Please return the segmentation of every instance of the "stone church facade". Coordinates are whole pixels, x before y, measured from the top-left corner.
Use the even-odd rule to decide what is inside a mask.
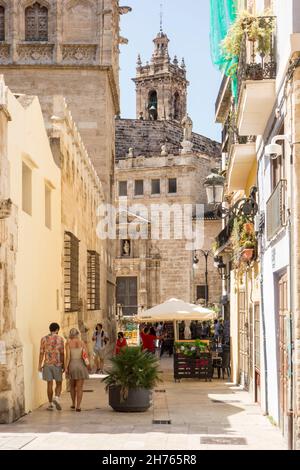
[[[187,89],[188,85],[184,60],[180,66],[176,57],[171,61],[168,50],[169,38],[161,31],[154,40],[154,51],[151,62],[143,65],[139,56],[135,81],[137,119],[120,119],[116,121],[116,203],[127,212],[127,218],[119,222],[119,226],[116,264],[116,303],[123,306],[123,314],[131,315],[174,297],[193,303],[206,295],[206,267],[205,258],[200,250],[187,249],[185,238],[180,239],[173,236],[175,221],[186,204],[194,209],[196,204],[202,205],[204,210],[201,219],[201,228],[203,236],[202,250],[209,250],[214,238],[220,230],[220,221],[216,220],[207,204],[205,189],[203,185],[204,179],[219,162],[220,152],[219,144],[196,133],[191,133],[191,128],[183,127],[182,123],[187,114]],[[217,271],[213,265],[213,256],[209,255],[207,259],[208,303],[219,303],[221,295],[221,281]],[[161,207],[166,206],[171,210],[167,217],[157,214],[161,221],[159,239],[151,238],[152,228],[155,218],[151,213],[153,205]],[[141,224],[140,230],[149,234],[147,239],[142,235],[137,239],[130,239],[129,233],[132,223]],[[167,227],[170,214],[171,239],[164,239],[163,232]],[[191,222],[195,231],[196,220],[191,213]],[[194,256],[199,258],[199,263],[193,264]],[[173,219],[172,207],[177,215]],[[127,222],[128,231],[123,229]]]
[[[0,310],[0,340],[5,340],[6,360],[12,361],[8,368],[15,374],[20,369],[19,376],[9,378],[3,375],[0,365],[0,392],[6,392],[10,380],[14,385],[8,405],[2,408],[9,411],[0,421],[11,421],[18,418],[23,412],[33,409],[43,403],[45,391],[37,393],[36,380],[38,345],[41,335],[46,334],[49,323],[56,320],[62,325],[62,333],[65,337],[72,326],[78,327],[92,352],[92,332],[97,321],[103,322],[112,339],[113,346],[115,334],[115,278],[113,270],[115,240],[102,241],[96,236],[97,212],[99,204],[114,201],[115,143],[115,116],[119,114],[119,45],[126,42],[119,34],[120,16],[130,11],[130,7],[119,7],[119,0],[18,0],[0,1],[0,74],[4,75],[5,83],[18,100],[28,101],[27,95],[36,95],[40,103],[53,157],[61,175],[61,185],[54,185],[61,196],[61,216],[57,249],[52,252],[59,257],[59,275],[55,277],[59,288],[48,292],[55,304],[52,315],[44,314],[45,323],[40,329],[40,322],[36,322],[36,330],[33,335],[32,352],[25,358],[24,347],[18,336],[15,315],[16,290],[19,297],[23,292],[21,284],[17,285],[14,273],[15,257],[21,256],[21,252],[11,241],[15,232],[24,238],[13,213],[6,221],[0,221],[0,290],[2,300]],[[30,400],[22,391],[24,375],[26,384],[31,383]],[[0,140],[5,137],[5,128],[0,128]],[[11,323],[1,320],[10,313]],[[49,301],[46,309],[41,304],[36,311],[47,311]],[[10,343],[15,356],[8,357]],[[25,367],[25,359],[31,363],[30,368]],[[8,176],[1,172],[1,177],[4,181]],[[19,301],[18,308],[21,316],[22,305]],[[0,199],[6,198],[1,190]],[[0,108],[2,122],[4,114]],[[5,271],[1,268],[5,260]],[[22,218],[24,211],[19,208]]]

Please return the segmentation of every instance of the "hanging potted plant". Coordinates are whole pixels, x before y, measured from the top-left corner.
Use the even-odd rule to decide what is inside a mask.
[[[243,261],[248,262],[249,262],[253,259],[254,255],[255,243],[254,241],[249,240],[245,242],[242,247],[241,257]]]
[[[155,385],[160,381],[159,364],[154,355],[148,352],[142,351],[140,347],[128,347],[122,349],[119,355],[112,358],[112,368],[108,375],[103,381],[106,385],[106,389],[109,394],[109,404],[115,411],[128,412],[142,412],[147,410],[151,404],[151,392]]]

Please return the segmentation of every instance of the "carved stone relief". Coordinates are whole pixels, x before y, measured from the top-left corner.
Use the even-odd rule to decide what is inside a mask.
[[[36,44],[28,43],[26,44],[19,44],[17,48],[19,59],[19,63],[30,64],[51,64],[53,61],[53,54],[54,44]]]
[[[62,52],[63,62],[67,64],[73,65],[80,64],[89,64],[94,63],[96,59],[97,45],[80,45],[76,44],[72,45],[70,44],[66,44],[62,46]]]
[[[8,44],[0,44],[0,63],[2,64],[6,64],[9,62],[10,56],[10,45]]]

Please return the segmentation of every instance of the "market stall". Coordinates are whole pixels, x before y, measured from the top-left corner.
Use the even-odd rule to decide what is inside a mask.
[[[191,304],[178,299],[171,299],[161,304],[156,306],[139,314],[134,319],[139,323],[173,322],[174,328],[174,379],[179,380],[182,378],[201,378],[210,379],[212,375],[212,362],[209,350],[209,342],[204,340],[198,341],[179,341],[179,330],[178,326],[179,322],[185,321],[188,328],[190,321],[208,321],[212,320],[216,317],[216,313],[212,310],[203,307],[199,305]]]
[[[169,322],[173,322],[174,326],[174,339],[175,341],[179,340],[178,327],[178,322],[187,321],[206,321],[214,319],[216,315],[215,311],[198,305],[188,303],[178,299],[172,299],[138,314],[134,319],[139,323],[148,323]]]

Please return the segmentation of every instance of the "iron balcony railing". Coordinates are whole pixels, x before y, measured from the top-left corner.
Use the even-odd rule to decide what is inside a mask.
[[[225,227],[219,234],[216,238],[215,241],[217,246],[217,250],[227,245],[230,240],[233,231],[234,223],[234,218],[230,218],[227,223]]]
[[[267,202],[266,212],[267,218],[267,238],[269,242],[272,238],[276,235],[280,229],[286,225],[286,208],[287,188],[287,184],[286,180],[280,180]]]
[[[259,28],[267,30],[272,23],[274,25],[272,33],[271,31],[264,40],[265,46],[268,51],[268,53],[261,52],[262,47],[259,47],[258,40],[251,40],[245,32],[242,44],[238,67],[238,82],[239,94],[241,90],[243,82],[247,80],[256,80],[275,79],[277,67],[276,60],[275,26],[276,18],[272,16],[259,17]]]
[[[225,94],[227,94],[227,90],[230,89],[231,85],[230,81],[230,77],[224,75],[221,83],[217,99],[215,103],[215,114],[217,114]]]
[[[240,136],[236,124],[235,109],[234,111],[234,107],[229,114],[225,123],[223,127],[222,134],[222,152],[228,153],[228,157],[227,164],[229,162],[232,146],[236,144],[245,144],[255,142],[256,137],[252,136]]]

